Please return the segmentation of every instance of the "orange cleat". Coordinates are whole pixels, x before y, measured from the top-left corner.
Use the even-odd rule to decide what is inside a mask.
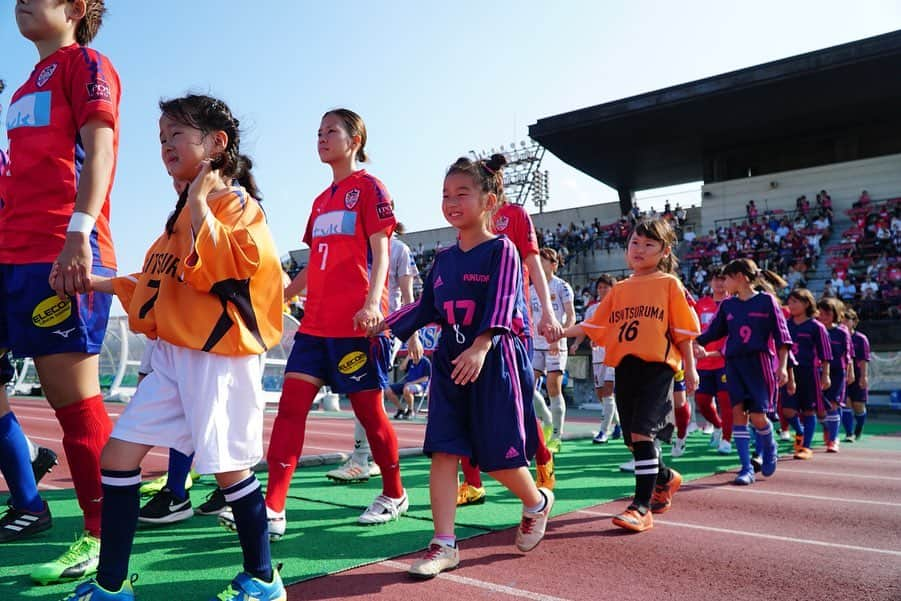
[[[672,507],[672,498],[681,485],[683,479],[680,473],[670,467],[671,475],[670,480],[665,484],[659,484],[655,486],[655,490],[652,497],[650,507],[652,513],[659,514],[667,512]]]
[[[630,505],[625,511],[613,517],[612,522],[616,526],[636,532],[641,532],[653,528],[653,519],[651,511],[642,515],[635,506]]]
[[[803,447],[799,448],[794,454],[794,458],[801,460],[808,460],[813,458],[813,453],[811,449]]]

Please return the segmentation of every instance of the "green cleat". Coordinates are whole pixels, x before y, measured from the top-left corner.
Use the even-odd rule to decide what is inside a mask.
[[[154,496],[162,490],[166,485],[168,477],[168,474],[164,474],[157,478],[143,483],[140,488],[140,494],[143,496]],[[192,469],[187,476],[185,482],[185,491],[189,490],[193,485],[194,481],[200,480],[200,476],[196,471]]]
[[[85,532],[56,560],[39,565],[32,572],[30,576],[33,581],[42,585],[81,579],[96,573],[99,561],[100,541],[99,539]]]

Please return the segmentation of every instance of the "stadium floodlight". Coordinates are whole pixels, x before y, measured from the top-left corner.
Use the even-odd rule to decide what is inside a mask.
[[[541,161],[544,155],[544,148],[532,140],[521,140],[517,148],[517,142],[510,142],[509,148],[505,145],[500,146],[500,151],[492,147],[489,152],[483,151],[476,155],[476,159],[486,159],[490,156],[499,152],[504,155],[508,162],[504,169],[504,186],[506,195],[509,201],[522,206],[530,196],[537,207],[542,210],[549,200],[547,186],[547,173],[540,170]]]

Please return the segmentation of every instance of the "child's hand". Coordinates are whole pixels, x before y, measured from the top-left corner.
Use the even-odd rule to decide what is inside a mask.
[[[821,390],[824,391],[828,390],[831,384],[830,376],[825,373],[821,375],[820,382]]]
[[[578,350],[581,344],[577,343],[573,343],[570,347],[569,352],[570,355],[575,355]]]
[[[189,197],[197,198],[205,202],[206,198],[213,189],[222,182],[220,171],[218,169],[214,170],[211,167],[211,158],[201,161],[198,173],[188,187],[188,193]],[[179,186],[176,181],[174,185]]]
[[[859,388],[866,390],[869,386],[868,385],[868,377],[866,376],[862,376],[859,380],[858,382]]]
[[[794,395],[796,392],[796,384],[794,380],[789,380],[786,385],[786,392],[790,395]]]
[[[689,370],[688,369],[684,371],[685,379],[686,393],[689,394],[694,393],[698,386],[699,382],[699,376],[696,370],[693,368]]]
[[[562,326],[553,314],[544,313],[541,318],[538,325],[538,332],[550,343],[556,342],[563,337],[563,330]]]
[[[370,327],[366,329],[367,336],[372,337],[377,335],[388,328],[387,324],[384,320],[380,320],[375,326]]]
[[[484,363],[488,350],[487,348],[483,350],[473,345],[464,351],[456,358],[451,362],[454,366],[451,377],[455,384],[459,385],[463,385],[475,382],[479,375]]]
[[[781,368],[776,372],[778,386],[785,386],[789,380],[788,375],[787,368]]]
[[[693,342],[693,350],[694,354],[697,359],[701,359],[706,358],[708,354],[706,350],[702,346],[695,342]]]
[[[407,342],[408,355],[413,362],[417,363],[422,359],[424,352],[423,346],[419,338],[418,331],[416,331]]]

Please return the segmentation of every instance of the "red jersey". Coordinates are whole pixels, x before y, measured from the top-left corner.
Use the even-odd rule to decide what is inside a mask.
[[[531,218],[522,206],[514,204],[506,203],[495,212],[492,218],[492,229],[495,234],[503,234],[513,242],[519,253],[523,269],[524,294],[525,298],[529,298],[529,288],[530,284],[528,267],[525,262],[530,255],[539,253],[537,238]]]
[[[698,315],[702,332],[706,330],[708,326],[715,316],[719,306],[719,302],[708,296],[698,300],[695,306],[695,309]],[[697,360],[697,370],[714,370],[723,369],[725,365],[725,358],[721,356],[719,357],[705,357]],[[717,351],[721,352],[726,342],[726,338],[722,338],[704,346],[705,350],[712,352]]]
[[[63,247],[69,220],[74,210],[79,178],[85,158],[85,150],[78,132],[87,122],[98,119],[109,124],[114,130],[114,155],[113,176],[118,149],[120,84],[118,75],[108,59],[93,49],[74,44],[58,50],[37,64],[26,82],[14,94],[7,113],[10,171],[3,186],[4,202],[0,215],[0,264],[49,263],[56,259]],[[115,269],[115,260],[109,226],[109,196],[112,185],[111,177],[103,205],[90,239],[95,264]]]
[[[354,328],[353,317],[363,307],[368,293],[372,260],[368,237],[383,230],[390,239],[396,225],[389,195],[383,184],[364,170],[359,170],[341,181],[333,184],[315,199],[303,239],[310,248],[309,262],[307,268],[307,298],[300,332],[325,337],[345,338],[365,336],[365,331]],[[382,297],[381,310],[384,316],[388,314],[387,274]]]

